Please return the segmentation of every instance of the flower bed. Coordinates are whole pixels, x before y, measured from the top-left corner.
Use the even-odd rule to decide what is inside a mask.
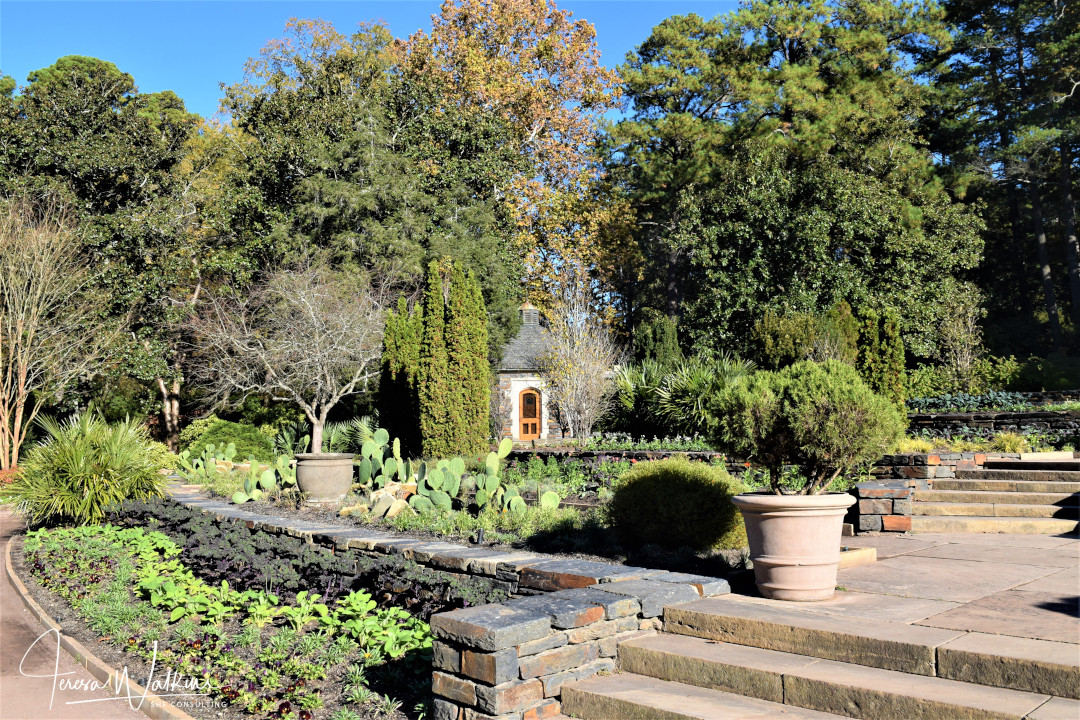
[[[234,589],[227,581],[209,585],[184,563],[181,548],[162,533],[110,525],[30,532],[25,541],[25,565],[40,587],[63,601],[112,652],[114,665],[126,666],[133,677],[161,679],[167,671],[187,692],[224,704],[196,716],[277,718],[296,720],[400,717],[401,700],[374,691],[393,687],[396,697],[427,702],[431,639],[428,625],[399,608],[379,608],[368,592],[341,592],[333,603],[302,589],[284,603],[273,589]]]

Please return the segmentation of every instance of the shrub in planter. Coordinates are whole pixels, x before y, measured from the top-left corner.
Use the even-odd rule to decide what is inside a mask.
[[[772,493],[748,493],[732,499],[743,515],[758,588],[765,597],[798,601],[823,600],[833,597],[840,551],[840,529],[846,509],[856,500],[852,495],[820,492],[842,473],[860,462],[878,457],[898,442],[906,422],[893,402],[874,394],[851,367],[832,360],[825,363],[801,362],[777,372],[759,373],[720,394],[713,403],[718,420],[717,439],[722,447],[768,469]],[[796,465],[803,481],[792,486],[782,472],[785,465]]]
[[[816,494],[825,488],[838,476],[861,462],[878,458],[900,440],[907,422],[893,403],[871,391],[852,367],[835,361],[820,363],[805,361],[776,372],[759,372],[726,389],[712,401],[713,412],[719,420],[714,439],[717,445],[729,452],[768,469],[773,491],[780,495],[782,470],[785,465],[796,465],[807,482],[795,491],[801,494]]]
[[[128,499],[144,499],[163,496],[165,480],[150,451],[151,443],[144,428],[129,420],[111,426],[87,411],[60,424],[51,418],[42,418],[39,423],[49,436],[26,454],[18,479],[8,488],[15,499],[17,511],[35,524],[53,523],[96,524],[104,518],[106,506]]]
[[[640,463],[623,476],[609,506],[609,516],[612,526],[624,544],[634,546],[650,543],[668,547],[689,547],[695,550],[737,548],[746,546],[746,537],[741,517],[730,498],[743,490],[741,483],[730,476],[724,468],[681,458],[670,459]]]

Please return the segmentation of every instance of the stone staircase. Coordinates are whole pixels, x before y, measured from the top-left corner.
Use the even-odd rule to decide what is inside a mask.
[[[737,720],[776,718],[820,719],[844,717],[871,720],[960,720],[964,719],[1077,720],[1080,712],[1080,646],[1070,643],[949,630],[878,619],[836,616],[799,606],[790,609],[756,598],[729,595],[666,607],[664,633],[624,641],[618,648],[619,673],[595,677],[562,687],[562,714],[585,720]]]
[[[933,533],[978,532],[985,533],[1063,534],[1077,532],[1080,515],[1080,460],[999,460],[987,459],[982,470],[957,470],[955,479],[934,479],[932,489],[915,491],[913,499],[911,531]]]

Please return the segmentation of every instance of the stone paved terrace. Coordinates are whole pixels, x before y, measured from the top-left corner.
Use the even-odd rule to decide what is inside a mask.
[[[800,606],[805,611],[847,617],[879,618],[925,626],[1004,636],[999,641],[1006,642],[1008,637],[1042,639],[1075,644],[1080,657],[1080,538],[1069,536],[979,534],[903,534],[845,538],[845,546],[876,548],[878,562],[840,570],[837,585],[845,589],[831,601]],[[772,603],[759,597],[755,602]]]

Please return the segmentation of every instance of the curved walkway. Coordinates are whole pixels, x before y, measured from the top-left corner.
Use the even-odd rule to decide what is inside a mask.
[[[8,578],[4,559],[7,543],[22,526],[8,508],[0,508],[0,720],[146,720],[142,713],[130,708],[124,698],[107,702],[71,704],[80,701],[110,697],[109,691],[61,689],[57,680],[54,694],[54,672],[65,681],[90,683],[95,680],[84,667],[77,665],[65,651],[59,649],[55,635],[45,634],[46,630],[26,609]]]

